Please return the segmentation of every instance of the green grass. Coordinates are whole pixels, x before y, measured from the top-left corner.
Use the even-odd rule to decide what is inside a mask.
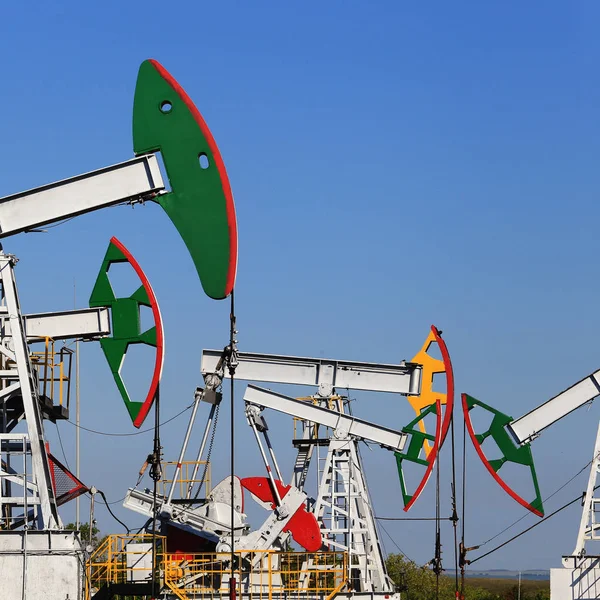
[[[518,596],[518,579],[494,578],[468,578],[465,583],[467,588],[478,588],[486,591],[491,595],[510,600],[517,600]],[[549,580],[527,580],[523,579],[521,582],[521,600],[527,600],[531,599],[549,597],[550,589],[550,584]]]

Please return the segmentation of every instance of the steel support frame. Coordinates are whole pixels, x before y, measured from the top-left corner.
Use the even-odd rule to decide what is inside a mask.
[[[62,524],[59,517],[51,479],[49,462],[46,450],[40,405],[37,386],[35,381],[25,334],[14,274],[14,267],[16,260],[13,256],[0,253],[0,279],[5,305],[0,309],[9,321],[12,334],[10,338],[0,337],[0,353],[14,363],[14,368],[0,373],[5,392],[10,388],[21,397],[24,414],[27,424],[32,469],[39,499],[38,529],[50,530],[61,528]]]
[[[583,503],[581,519],[575,548],[571,556],[562,557],[564,566],[575,568],[575,558],[581,559],[587,555],[586,546],[586,542],[595,541],[600,541],[600,522],[596,520],[600,512],[600,498],[594,489],[599,485],[600,474],[600,425],[599,423],[597,434],[587,487]]]
[[[359,567],[361,592],[392,592],[393,588],[386,573],[383,557],[379,543],[373,511],[358,450],[358,440],[369,440],[389,449],[403,448],[407,438],[405,434],[372,424],[347,414],[291,398],[250,384],[244,395],[245,404],[263,409],[270,408],[299,419],[333,429],[333,436],[329,442],[328,451],[313,512],[320,523],[330,524],[321,530],[329,544],[349,554],[349,565],[355,564]]]
[[[392,592],[393,588],[386,573],[384,561],[378,538],[373,510],[364,475],[356,440],[349,439],[332,439],[329,444],[328,451],[314,508],[315,515],[320,523],[325,525],[322,532],[331,546],[347,552],[349,568],[356,564],[360,571],[360,592]]]

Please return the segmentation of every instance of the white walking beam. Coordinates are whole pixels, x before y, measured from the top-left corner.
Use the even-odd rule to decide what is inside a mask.
[[[319,392],[326,397],[332,394],[332,388],[360,390],[416,395],[420,394],[422,369],[420,365],[412,363],[390,364],[382,364],[289,356],[284,356],[243,352],[238,354],[239,363],[235,372],[235,377],[244,380],[315,386],[319,386]],[[222,350],[203,350],[201,368],[203,375],[215,372],[219,360],[223,354]]]
[[[568,414],[592,400],[600,394],[600,370],[598,370],[549,400],[538,407],[509,424],[508,428],[518,443],[522,444],[532,440],[543,430]]]
[[[398,452],[403,451],[408,436],[401,432],[374,424],[356,417],[297,400],[281,394],[252,385],[248,385],[244,395],[245,402],[260,407],[272,409],[305,421],[309,421],[333,429],[338,437],[346,437],[351,436],[376,443],[385,448]]]
[[[165,187],[156,156],[150,153],[118,164],[9,196],[0,199],[0,239],[25,231],[112,205],[151,197],[163,191]]]
[[[110,334],[110,313],[107,307],[79,309],[67,311],[23,315],[25,332],[28,342],[51,338],[56,341],[61,340],[78,338],[87,340],[100,338]],[[6,319],[4,333],[6,337],[10,336],[10,323]]]

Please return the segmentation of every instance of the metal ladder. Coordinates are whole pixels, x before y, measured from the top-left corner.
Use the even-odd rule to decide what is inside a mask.
[[[49,461],[46,451],[37,385],[27,343],[14,274],[15,257],[0,252],[0,279],[5,306],[0,307],[10,325],[10,337],[5,335],[0,338],[0,353],[17,367],[0,374],[5,386],[0,391],[0,400],[10,396],[21,396],[24,416],[27,424],[33,474],[39,498],[40,508],[37,525],[39,529],[58,529],[61,525],[52,484]]]

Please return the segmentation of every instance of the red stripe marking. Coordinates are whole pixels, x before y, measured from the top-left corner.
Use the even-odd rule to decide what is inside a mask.
[[[481,444],[477,441],[470,416],[470,412],[467,403],[466,394],[462,393],[461,396],[464,416],[468,432],[472,442],[479,457],[488,471],[505,492],[521,505],[536,515],[542,517],[543,513],[536,509],[529,503],[525,500],[504,481],[492,467],[481,448]]]
[[[441,404],[439,399],[435,402],[439,405],[437,409],[436,430],[436,440],[427,458],[429,464],[421,481],[411,499],[404,508],[404,511],[408,511],[417,500],[424,488],[430,476],[437,456],[446,438],[452,418],[454,402],[454,382],[452,365],[447,347],[438,329],[432,324],[431,328],[441,352],[445,370],[446,378],[446,402],[444,412],[443,421],[441,421]],[[441,432],[438,437],[438,428],[441,422]]]
[[[454,386],[453,369],[448,350],[444,340],[443,340],[439,331],[433,324],[430,328],[434,334],[442,355],[446,373],[446,401],[440,446],[443,445],[447,435],[452,418],[454,402]]]
[[[53,491],[55,498],[57,493],[56,489],[55,472],[55,467],[52,460],[52,456],[50,453],[49,443],[46,441],[46,452],[49,464],[49,469],[51,477]]]
[[[156,355],[154,371],[150,387],[147,395],[133,424],[137,429],[141,426],[147,415],[152,405],[155,395],[162,373],[164,357],[164,343],[163,324],[157,300],[151,285],[148,279],[138,263],[133,256],[128,250],[117,238],[113,236],[110,241],[113,244],[120,250],[134,269],[141,281],[148,296],[151,306],[156,328]]]
[[[188,108],[207,140],[215,161],[216,166],[220,176],[222,187],[226,201],[226,209],[230,242],[230,253],[228,271],[226,282],[225,297],[230,294],[234,287],[237,264],[237,228],[234,202],[230,184],[224,163],[217,145],[212,134],[198,109],[182,87],[164,67],[157,60],[152,59],[148,60],[178,95]]]

